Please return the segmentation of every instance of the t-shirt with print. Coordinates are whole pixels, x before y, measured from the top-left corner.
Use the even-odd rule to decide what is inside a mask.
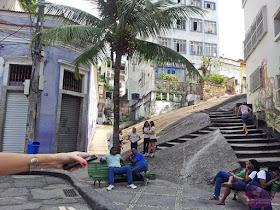
[[[122,158],[119,154],[113,155],[109,154],[111,155],[106,155],[103,157],[102,158],[102,159],[107,161],[108,168],[109,167],[121,167],[120,161]]]
[[[139,165],[142,164],[146,166],[147,168],[147,166],[144,156],[140,153],[139,152],[135,155],[132,155],[131,158],[133,160],[137,160],[137,161],[134,165],[134,167]]]
[[[137,141],[140,136],[137,132],[135,133],[132,132],[129,136],[130,136],[130,139],[132,143],[135,143]]]

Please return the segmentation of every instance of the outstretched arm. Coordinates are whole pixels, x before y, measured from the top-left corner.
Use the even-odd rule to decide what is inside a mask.
[[[60,153],[54,154],[26,154],[6,153],[2,152],[1,154],[0,152],[0,175],[6,175],[23,172],[31,170],[30,169],[30,162],[32,158],[37,158],[40,168],[45,169],[45,168],[49,168],[62,169],[64,165],[69,163],[76,162],[81,164],[81,167],[85,167],[87,164],[86,160],[84,158],[90,157],[92,155],[87,153],[81,152]],[[75,169],[71,169],[68,171],[73,171],[79,169],[77,168],[73,168]]]

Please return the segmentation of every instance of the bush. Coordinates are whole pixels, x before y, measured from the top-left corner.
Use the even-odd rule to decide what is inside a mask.
[[[211,72],[206,72],[208,73],[204,76],[199,78],[197,82],[199,83],[203,83],[205,81],[209,81],[214,83],[217,84],[221,85],[224,84],[225,80],[226,79],[222,76],[217,74],[211,74]]]

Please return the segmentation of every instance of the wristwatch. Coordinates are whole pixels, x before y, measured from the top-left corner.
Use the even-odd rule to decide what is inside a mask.
[[[39,162],[37,158],[32,158],[30,161],[30,172],[36,170],[40,170],[41,169],[40,166]]]

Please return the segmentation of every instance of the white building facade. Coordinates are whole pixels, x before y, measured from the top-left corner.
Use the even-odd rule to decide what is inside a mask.
[[[200,100],[200,95],[199,94],[187,92],[185,85],[189,82],[190,75],[189,75],[187,70],[179,67],[169,66],[157,66],[150,63],[140,64],[132,61],[128,65],[128,76],[129,78],[127,82],[128,94],[130,101],[132,119],[148,118],[159,114],[167,112],[185,105],[186,101]],[[188,59],[197,68],[201,67],[203,55],[215,58],[219,56],[219,39],[218,32],[219,28],[218,19],[218,0],[173,0],[175,3],[200,7],[207,11],[203,17],[199,16],[195,16],[185,20],[176,20],[168,33],[152,41],[170,48],[180,53]],[[170,99],[173,102],[164,101],[158,102],[159,95],[156,95],[156,91],[161,88],[160,86],[155,84],[163,73],[165,75],[171,75],[178,78],[181,95],[169,94],[163,97]]]
[[[247,66],[246,71],[247,71],[248,89],[247,98],[249,103],[253,104],[253,110],[258,119],[262,119],[270,126],[280,132],[280,0],[257,0],[259,1],[251,0],[243,0],[243,5],[245,17],[245,28],[246,34],[244,42],[244,55]]]

